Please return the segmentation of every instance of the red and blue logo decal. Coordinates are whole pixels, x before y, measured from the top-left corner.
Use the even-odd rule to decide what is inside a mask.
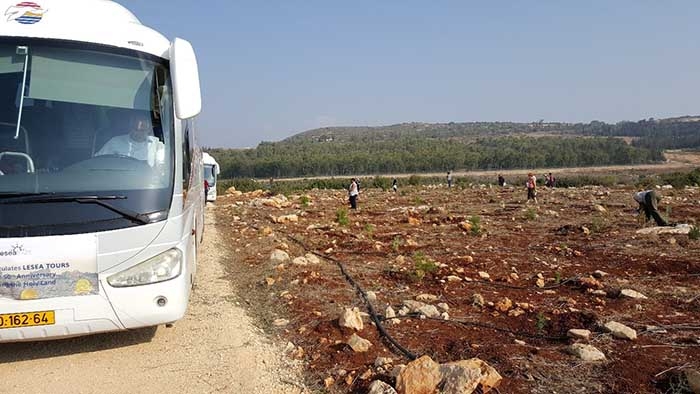
[[[41,6],[33,2],[22,2],[10,7],[6,10],[5,15],[7,17],[7,21],[15,21],[21,24],[33,24],[41,21],[43,14],[48,11],[42,8]]]

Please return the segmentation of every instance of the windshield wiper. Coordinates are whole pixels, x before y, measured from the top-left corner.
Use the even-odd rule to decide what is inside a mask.
[[[101,206],[121,215],[126,218],[142,224],[148,224],[152,222],[153,213],[146,214],[137,212],[124,208],[118,207],[103,200],[123,200],[128,198],[122,195],[80,195],[76,196],[52,194],[53,193],[28,193],[5,198],[0,194],[0,204],[27,204],[65,202],[75,202],[83,204],[96,204]],[[159,217],[160,215],[154,215]]]

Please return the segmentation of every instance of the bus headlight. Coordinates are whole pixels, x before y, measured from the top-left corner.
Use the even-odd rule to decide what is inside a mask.
[[[179,249],[173,248],[126,270],[112,275],[107,278],[107,282],[114,287],[124,287],[146,285],[166,281],[176,277],[181,273],[182,257],[182,253]]]

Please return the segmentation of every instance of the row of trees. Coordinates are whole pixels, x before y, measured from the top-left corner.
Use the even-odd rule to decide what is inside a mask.
[[[408,136],[392,140],[376,141],[369,143],[352,139],[338,142],[318,142],[307,140],[299,140],[260,144],[256,149],[241,150],[210,149],[221,165],[223,178],[250,177],[256,178],[320,176],[325,175],[335,176],[363,174],[410,173],[435,172],[456,169],[476,170],[480,169],[493,170],[515,168],[582,166],[647,163],[664,159],[661,150],[642,146],[632,146],[617,138],[603,137],[501,137],[479,138],[474,140],[426,138]]]

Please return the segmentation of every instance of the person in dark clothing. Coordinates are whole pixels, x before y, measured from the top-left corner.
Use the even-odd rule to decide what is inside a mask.
[[[504,178],[501,173],[500,175],[499,173],[498,178],[498,185],[502,187],[505,186],[506,183]]]
[[[644,211],[647,222],[653,217],[653,218],[658,226],[669,226],[668,222],[661,216],[658,210],[658,203],[662,198],[653,190],[644,190],[646,191],[641,191],[634,194],[634,199],[639,203],[638,212]]]

